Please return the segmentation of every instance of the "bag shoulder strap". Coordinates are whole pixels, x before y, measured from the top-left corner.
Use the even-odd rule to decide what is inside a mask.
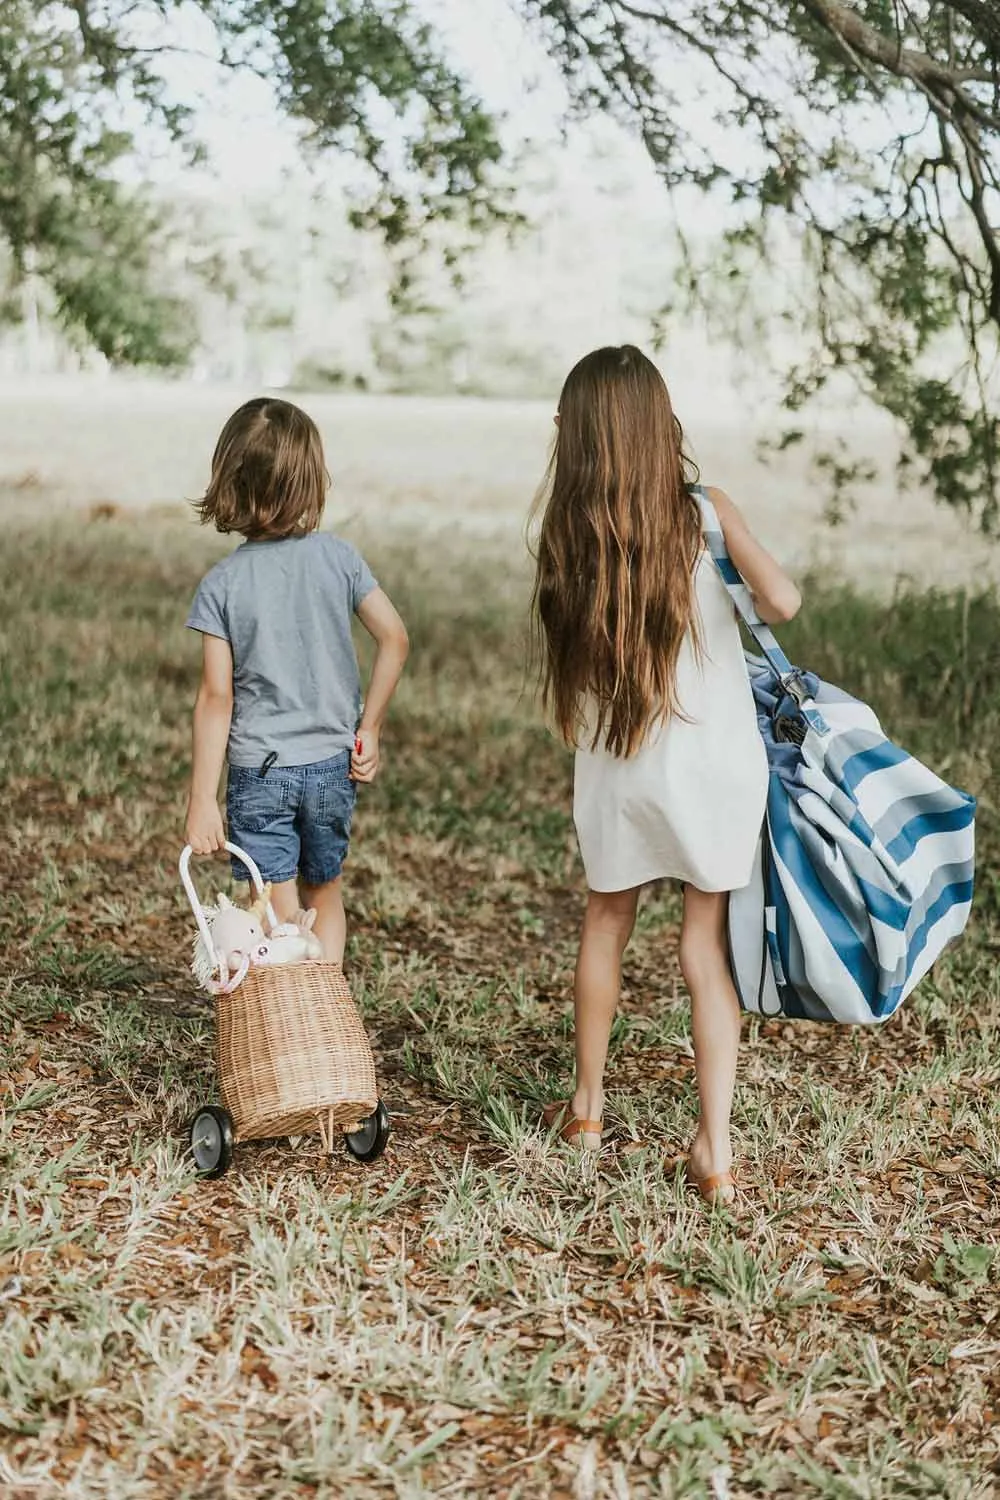
[[[703,484],[688,486],[701,511],[703,531],[708,549],[724,586],[732,599],[738,613],[783,687],[802,712],[810,726],[820,733],[827,732],[828,726],[820,713],[814,706],[801,674],[789,660],[769,625],[762,621],[757,611],[750,591],[729,555],[718,514]]]

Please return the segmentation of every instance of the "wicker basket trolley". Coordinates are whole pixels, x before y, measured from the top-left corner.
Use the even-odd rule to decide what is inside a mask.
[[[251,966],[237,989],[215,995],[216,1059],[223,1106],[203,1105],[190,1124],[191,1149],[198,1169],[205,1177],[218,1177],[228,1169],[237,1142],[318,1133],[326,1152],[332,1152],[337,1136],[342,1134],[348,1153],[361,1162],[372,1162],[383,1153],[390,1132],[388,1112],[378,1096],[372,1050],[340,965],[315,961],[284,965]],[[190,874],[191,847],[187,845],[180,856],[180,877],[208,952],[213,953],[210,930]],[[247,866],[259,897],[265,888],[259,869],[244,851],[229,842],[224,847]],[[264,910],[270,928],[277,924],[272,906]]]

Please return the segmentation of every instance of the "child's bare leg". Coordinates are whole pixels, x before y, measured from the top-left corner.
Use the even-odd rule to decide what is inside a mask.
[[[296,878],[273,885],[271,896],[271,903],[279,923],[292,922],[299,908],[298,887]]]
[[[317,887],[302,882],[302,907],[316,909],[317,915],[313,933],[321,943],[326,961],[342,964],[346,942],[346,918],[343,901],[341,876]]]
[[[589,892],[575,975],[575,1030],[576,1086],[571,1105],[573,1115],[578,1119],[602,1119],[604,1105],[603,1078],[611,1029],[620,996],[622,958],[634,926],[639,892],[637,888],[617,893]]]
[[[684,909],[680,950],[681,970],[691,995],[693,1036],[700,1107],[699,1122],[690,1152],[690,1170],[697,1179],[730,1171],[731,1165],[730,1116],[735,1085],[741,1022],[739,1003],[729,969],[726,934],[728,893],[706,893],[687,885],[684,892]]]

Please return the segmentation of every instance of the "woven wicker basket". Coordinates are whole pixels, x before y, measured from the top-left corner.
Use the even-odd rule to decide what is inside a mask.
[[[233,1118],[237,1141],[319,1132],[327,1149],[332,1150],[337,1130],[353,1126],[376,1110],[378,1100],[374,1063],[370,1045],[341,967],[330,962],[252,968],[234,993],[216,996],[216,1030],[218,1071],[223,1101]]]

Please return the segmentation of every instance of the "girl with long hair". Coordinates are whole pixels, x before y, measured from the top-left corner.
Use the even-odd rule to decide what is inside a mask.
[[[689,486],[698,475],[684,453],[683,435],[662,376],[636,347],[599,348],[574,366],[560,394],[554,451],[542,496],[534,609],[543,652],[543,695],[561,738],[575,750],[574,819],[589,890],[575,975],[576,1081],[572,1099],[547,1106],[544,1120],[565,1138],[597,1150],[603,1125],[603,1077],[611,1027],[619,1000],[623,954],[632,933],[641,886],[667,877],[685,885],[679,964],[690,994],[700,1113],[686,1163],[688,1179],[710,1202],[730,1202],[734,1194],[730,1124],[740,1031],[740,1008],[729,970],[726,931],[728,893],[748,883],[764,816],[768,771],[733,606],[703,541],[703,516],[715,510],[730,553],[766,622],[789,620],[801,605],[797,587],[751,534],[735,505],[721,490],[707,489],[701,502]]]

